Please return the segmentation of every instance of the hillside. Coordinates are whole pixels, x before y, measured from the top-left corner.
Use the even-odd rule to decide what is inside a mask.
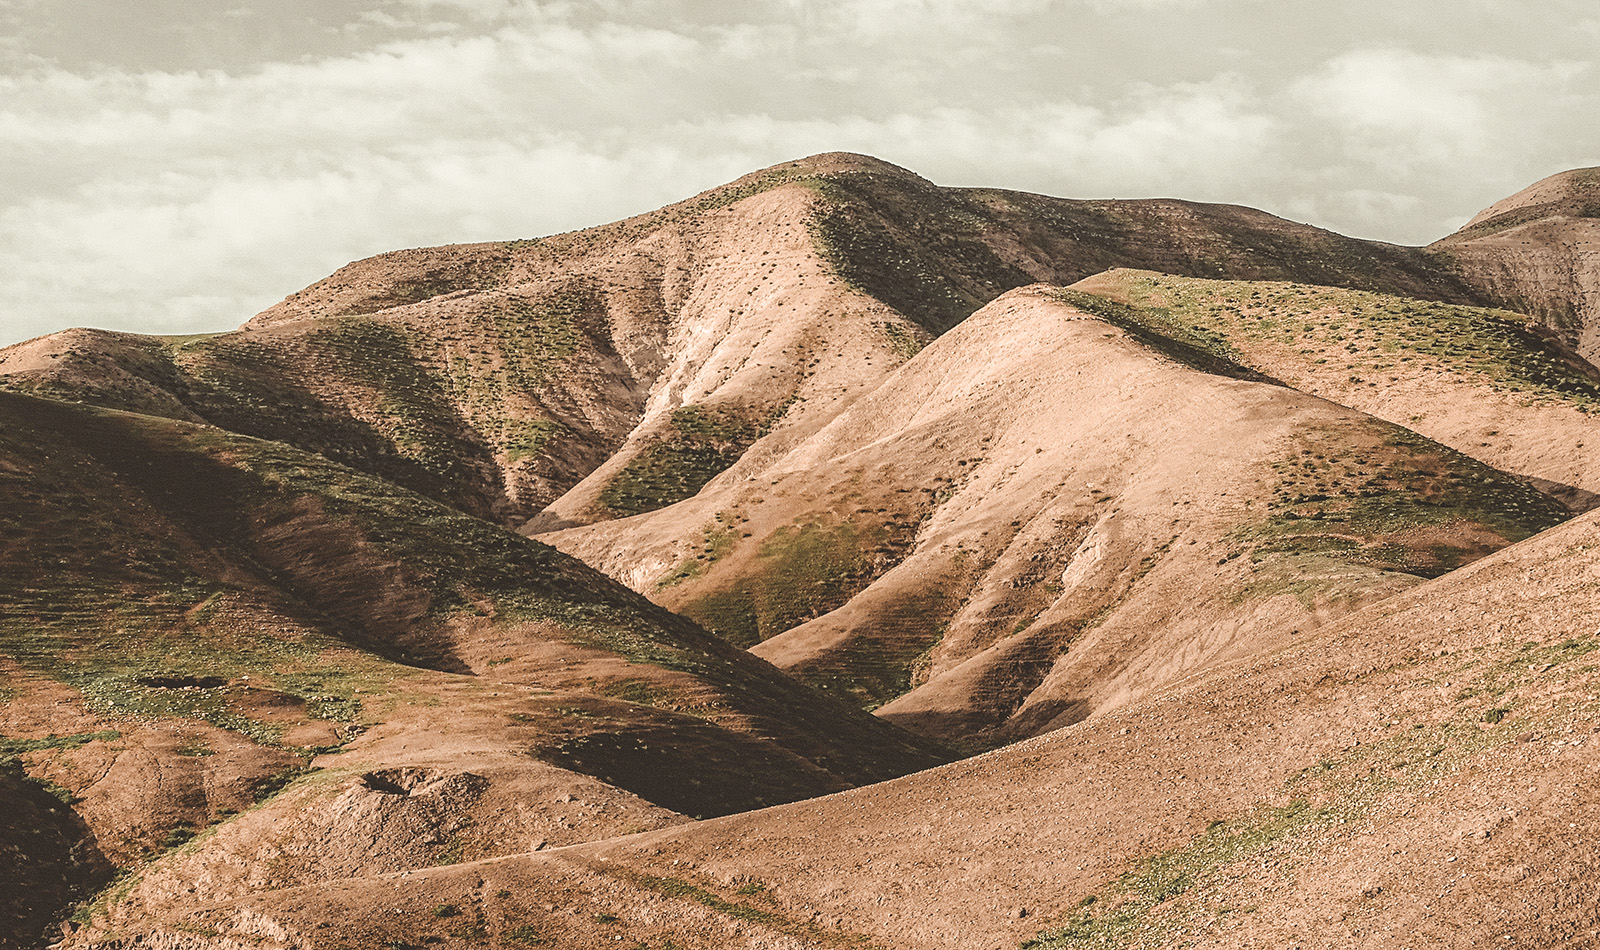
[[[72,818],[54,818],[76,854],[60,888],[41,882],[35,901],[56,901],[102,879],[110,867],[132,868],[194,837],[210,894],[411,868],[578,840],[812,796],[941,762],[941,751],[849,706],[819,695],[548,547],[296,449],[187,423],[0,393],[0,583],[7,605],[0,617],[0,751],[21,759],[29,779],[6,794],[20,816],[52,801],[42,787],[72,805]]]
[[[1406,430],[1272,383],[1228,361],[1206,338],[1130,312],[1093,313],[1072,304],[1086,296],[1038,284],[1006,294],[928,346],[813,436],[776,458],[743,461],[687,502],[637,517],[544,535],[545,539],[804,679],[877,709],[880,716],[928,735],[979,746],[1059,728],[1225,660],[1271,648],[1342,614],[1564,520],[1561,506],[1516,480]]]
[[[1457,272],[1478,292],[1511,309],[1534,315],[1556,330],[1590,362],[1600,362],[1600,230],[1600,168],[1570,170],[1545,179],[1477,214],[1464,228],[1432,245],[1430,250],[1452,261]]]
[[[277,946],[406,943],[464,947],[472,940],[571,948],[610,944],[690,948],[890,946],[910,950],[975,947],[1298,946],[1304,948],[1506,945],[1586,947],[1596,941],[1592,881],[1600,866],[1595,735],[1600,729],[1594,630],[1600,521],[1592,514],[1359,612],[1264,657],[1233,664],[1115,712],[957,764],[821,799],[544,854],[428,871],[351,886],[268,893],[130,922],[128,931],[154,937],[183,931]]]
[[[0,947],[328,950],[502,947],[1006,947],[1538,945],[1593,943],[1594,795],[1596,545],[1600,545],[1599,388],[1594,170],[1556,175],[1498,204],[1429,249],[1361,241],[1245,208],[1168,199],[1078,200],[936,184],[867,156],[833,152],[768,168],[655,212],[566,235],[392,252],[352,263],[228,332],[168,338],[78,328],[0,350],[0,896]]]
[[[649,511],[689,496],[771,433],[780,447],[822,426],[843,406],[934,337],[1007,290],[1037,281],[1068,283],[1112,267],[1138,267],[1191,276],[1297,280],[1471,303],[1475,293],[1428,252],[1351,239],[1244,208],[1169,200],[1077,201],[995,190],[941,188],[900,167],[838,152],[775,166],[656,212],[580,232],[535,239],[393,252],[350,264],[228,333],[175,339],[76,329],[0,350],[0,385],[32,393],[194,421],[295,445],[500,523],[546,530]]]
[[[1072,289],[1138,308],[1140,320],[1210,339],[1232,359],[1301,390],[1404,426],[1497,468],[1519,475],[1579,512],[1600,504],[1600,456],[1585,447],[1600,445],[1600,372],[1566,345],[1558,335],[1523,314],[1363,292],[1282,282],[1205,281],[1131,270],[1114,270],[1080,281]],[[1086,297],[1078,303],[1092,309],[1103,306]]]

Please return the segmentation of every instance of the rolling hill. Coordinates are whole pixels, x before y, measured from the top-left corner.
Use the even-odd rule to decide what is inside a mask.
[[[393,252],[351,264],[228,332],[178,338],[73,329],[0,350],[0,927],[0,945],[318,950],[525,947],[1378,946],[1593,943],[1595,698],[1594,549],[1600,477],[1588,450],[1600,397],[1593,314],[1592,169],[1548,178],[1426,249],[1360,241],[1244,208],[1167,199],[1086,201],[936,184],[875,158],[835,152],[774,166],[653,213],[566,235]]]
[[[578,947],[611,944],[691,948],[890,946],[909,949],[1295,945],[1303,948],[1504,945],[1580,947],[1596,941],[1592,877],[1598,869],[1595,740],[1600,727],[1594,624],[1600,522],[1593,513],[1358,612],[1266,655],[1227,665],[1100,717],[971,759],[883,784],[771,809],[549,852],[358,882],[274,892],[142,918],[127,931],[150,941],[185,933],[281,946],[385,943]]]
[[[268,886],[523,850],[536,840],[555,844],[824,793],[936,764],[943,752],[843,703],[830,700],[542,544],[300,450],[191,423],[0,393],[0,583],[7,594],[0,633],[6,703],[0,709],[0,750],[24,764],[30,780],[70,803],[78,820],[66,885],[95,884],[111,865],[128,869],[231,818],[205,854],[227,871],[210,889]],[[561,793],[567,807],[526,807]],[[413,804],[423,788],[443,797]],[[21,863],[3,873],[31,875]]]
[[[1565,520],[1563,506],[1516,480],[1404,429],[1284,387],[1229,361],[1204,338],[1134,311],[1086,311],[1095,299],[1045,284],[1008,293],[935,341],[810,438],[776,459],[741,462],[690,500],[652,513],[542,537],[819,687],[849,695],[891,721],[945,740],[981,746],[1059,728],[1224,660],[1275,646],[1328,620]]]

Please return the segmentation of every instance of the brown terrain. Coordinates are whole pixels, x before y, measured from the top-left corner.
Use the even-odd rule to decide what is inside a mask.
[[[1595,946],[1595,768],[1594,555],[1600,474],[1587,450],[1599,401],[1592,169],[1541,181],[1427,250],[1359,241],[1243,208],[1176,201],[1076,201],[986,189],[947,189],[863,155],[829,154],[773,167],[649,215],[551,238],[397,252],[354,263],[227,333],[173,339],[75,329],[0,350],[0,740],[0,946],[284,948],[565,947]]]

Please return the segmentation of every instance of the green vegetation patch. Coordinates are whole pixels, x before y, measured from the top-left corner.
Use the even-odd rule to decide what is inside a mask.
[[[1078,309],[1101,318],[1123,330],[1142,345],[1174,361],[1206,373],[1240,379],[1281,384],[1276,380],[1244,365],[1239,354],[1224,334],[1188,324],[1161,311],[1130,306],[1090,294],[1063,288],[1053,293],[1058,299]]]
[[[598,500],[613,517],[625,517],[662,508],[694,496],[712,479],[736,463],[748,447],[772,429],[791,403],[787,401],[772,411],[687,405],[672,412],[667,432],[632,459],[601,492]]]
[[[918,526],[912,519],[846,521],[819,516],[780,528],[765,539],[759,550],[760,569],[738,579],[731,587],[707,593],[681,607],[679,611],[731,643],[747,647],[842,606],[905,555]]]
[[[553,292],[533,298],[508,295],[496,301],[491,313],[499,345],[514,380],[523,391],[531,393],[541,391],[552,376],[568,362],[584,339],[583,327],[605,319],[605,303],[599,292],[587,282],[574,282]]]
[[[1410,371],[1405,364],[1457,374],[1503,390],[1568,404],[1586,412],[1600,411],[1600,374],[1522,313],[1433,302],[1362,291],[1291,283],[1200,280],[1136,271],[1116,271],[1102,279],[1104,294],[1147,313],[1146,321],[1157,321],[1220,341],[1243,363],[1262,344],[1299,347],[1310,369],[1312,358],[1351,376],[1347,381],[1374,386]]]
[[[1524,539],[1570,518],[1564,506],[1521,481],[1398,426],[1374,422],[1303,434],[1273,466],[1278,481],[1269,500],[1266,520],[1235,532],[1230,538],[1257,563],[1274,554],[1320,555],[1428,577],[1441,575],[1506,544]]]

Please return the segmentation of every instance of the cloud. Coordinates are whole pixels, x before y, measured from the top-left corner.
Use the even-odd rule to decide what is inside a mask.
[[[1312,30],[1290,56],[1229,20],[1267,10],[1258,0],[1013,0],[989,5],[949,0],[532,3],[513,0],[344,0],[347,17],[315,29],[344,31],[351,50],[232,68],[138,69],[0,56],[0,338],[2,343],[76,323],[185,330],[226,328],[353,258],[400,246],[535,236],[645,211],[768,164],[836,148],[876,153],[942,183],[1010,187],[1080,197],[1161,195],[1242,202],[1363,235],[1426,242],[1487,203],[1564,166],[1599,160],[1582,117],[1596,114],[1596,76],[1586,62],[1411,45],[1347,46]],[[1230,53],[1207,40],[1216,34],[1237,45]]]

